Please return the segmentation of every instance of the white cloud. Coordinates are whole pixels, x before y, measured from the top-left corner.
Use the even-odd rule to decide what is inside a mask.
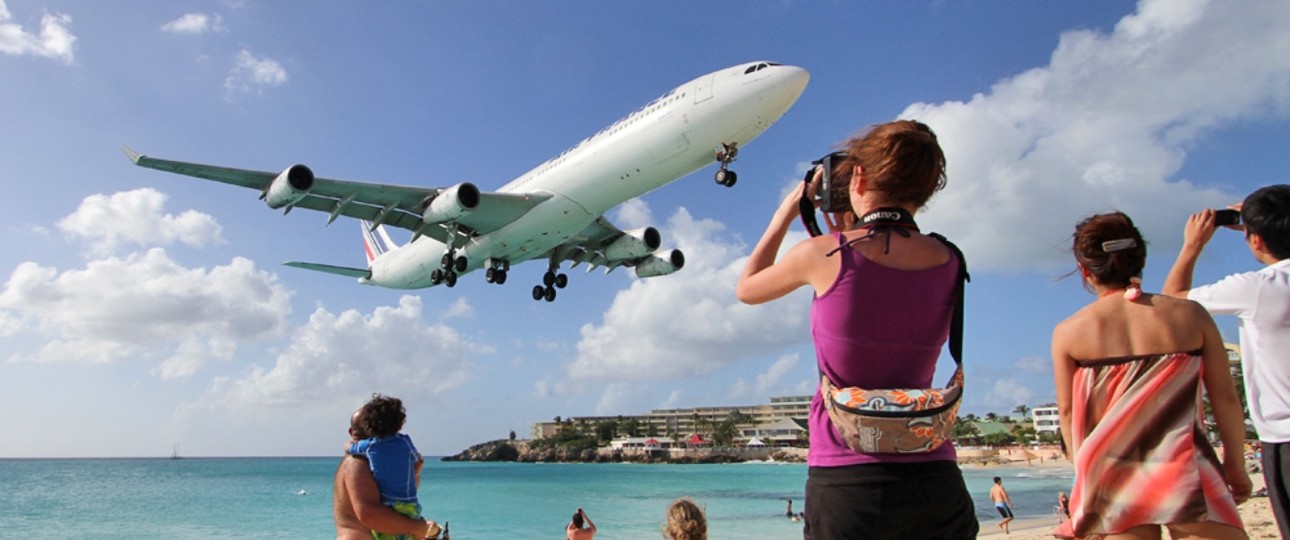
[[[595,414],[601,416],[620,414],[626,410],[638,410],[634,405],[640,398],[640,388],[636,385],[621,383],[613,383],[604,386],[600,399],[595,407]]]
[[[654,222],[652,212],[647,204],[641,198],[635,198],[625,202],[618,207],[614,221],[625,229],[630,229],[651,226]]]
[[[800,360],[797,354],[783,355],[771,365],[766,372],[758,375],[756,379],[755,392],[760,396],[768,395],[773,390],[779,387],[784,376],[792,372],[797,366]]]
[[[473,318],[475,311],[474,307],[471,305],[465,296],[461,296],[456,299],[448,308],[442,316],[443,319],[460,318]]]
[[[110,255],[123,245],[140,246],[169,245],[177,241],[197,248],[222,242],[220,225],[210,216],[190,209],[178,215],[162,213],[168,196],[150,188],[143,188],[109,195],[97,194],[86,197],[75,211],[57,223],[60,230],[92,242],[91,250],[93,255]]]
[[[39,34],[32,34],[23,29],[21,25],[10,22],[12,17],[3,0],[0,0],[0,52],[14,56],[29,55],[60,60],[69,65],[74,59],[74,45],[77,38],[68,28],[72,22],[71,17],[65,14],[46,14],[42,16]]]
[[[220,32],[225,30],[221,23],[222,18],[219,14],[209,15],[202,13],[188,13],[163,25],[160,29],[168,33],[199,35],[208,32]]]
[[[899,117],[920,119],[936,130],[948,157],[949,186],[933,200],[924,222],[927,229],[941,231],[960,244],[976,269],[1050,268],[1068,262],[1067,241],[1076,221],[1090,214],[1117,208],[1129,213],[1149,237],[1175,236],[1178,218],[1206,206],[1225,205],[1244,196],[1203,187],[1176,177],[1191,145],[1232,123],[1252,118],[1285,115],[1290,109],[1290,38],[1283,22],[1290,17],[1290,2],[1208,2],[1201,0],[1142,0],[1137,13],[1123,18],[1109,35],[1088,30],[1063,33],[1049,64],[1000,82],[966,102],[910,105]]]
[[[1006,415],[1012,413],[1016,405],[1023,404],[1029,406],[1036,401],[1036,396],[1032,388],[1026,384],[1020,377],[1008,377],[1001,379],[995,380],[993,385],[985,392],[984,404],[987,411]]]
[[[226,97],[230,99],[236,94],[261,94],[264,89],[280,86],[288,80],[288,75],[284,67],[278,62],[269,58],[258,58],[249,51],[243,48],[235,57],[235,64],[228,74],[224,82]]]
[[[423,319],[422,301],[418,296],[404,295],[396,307],[380,306],[367,315],[351,309],[337,315],[318,307],[306,324],[295,332],[292,341],[269,368],[255,367],[244,377],[216,379],[211,398],[225,406],[292,406],[332,402],[346,398],[357,402],[374,392],[398,395],[434,396],[461,386],[470,379],[471,358],[494,352],[492,348],[468,340],[453,328],[441,324],[427,325]]]
[[[278,284],[275,275],[257,270],[253,262],[240,258],[208,270],[184,268],[168,258],[164,250],[156,247],[146,252],[92,261],[83,269],[63,271],[26,261],[15,268],[0,293],[0,317],[8,331],[28,330],[46,341],[38,351],[14,353],[10,361],[120,362],[137,358],[160,363],[157,373],[163,377],[187,376],[212,359],[230,359],[238,345],[279,332],[289,311],[290,294]]]
[[[669,379],[713,373],[745,357],[808,339],[806,323],[809,300],[799,294],[764,306],[746,306],[737,301],[733,291],[745,259],[742,245],[725,235],[725,226],[712,220],[696,220],[682,207],[670,219],[664,231],[666,243],[673,243],[686,253],[686,266],[671,276],[634,281],[628,289],[619,292],[599,323],[582,326],[577,358],[567,370],[573,378],[604,378],[622,380]],[[796,233],[784,241],[787,247],[802,239]]]

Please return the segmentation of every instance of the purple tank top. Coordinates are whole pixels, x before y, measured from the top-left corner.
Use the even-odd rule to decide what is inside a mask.
[[[814,299],[811,310],[811,330],[816,350],[818,366],[835,385],[871,388],[931,388],[938,358],[948,337],[960,261],[952,255],[946,263],[925,269],[913,270],[893,269],[870,260],[848,246],[832,255],[842,257],[840,271],[832,287]],[[955,450],[949,441],[930,453],[912,454],[859,454],[847,448],[833,427],[817,390],[810,406],[808,466],[831,467],[870,463],[890,463],[956,460]]]

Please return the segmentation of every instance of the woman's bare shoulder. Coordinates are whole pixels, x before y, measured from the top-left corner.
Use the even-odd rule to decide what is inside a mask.
[[[1085,333],[1088,328],[1092,326],[1094,316],[1092,313],[1093,306],[1089,305],[1082,308],[1055,325],[1053,333],[1053,339],[1055,343],[1060,339],[1070,339],[1081,334]]]

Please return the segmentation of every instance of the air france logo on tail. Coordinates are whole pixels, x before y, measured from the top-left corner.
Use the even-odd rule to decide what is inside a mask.
[[[393,249],[397,248],[397,244],[392,240],[383,226],[377,226],[373,227],[371,223],[367,221],[360,221],[364,244],[366,257],[369,267],[377,257]]]

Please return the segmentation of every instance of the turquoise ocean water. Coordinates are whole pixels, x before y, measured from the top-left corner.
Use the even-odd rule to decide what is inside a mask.
[[[215,538],[316,539],[335,538],[331,517],[331,483],[338,457],[320,458],[55,459],[0,459],[0,538],[156,538],[179,539]],[[708,465],[452,463],[429,459],[419,496],[429,518],[450,522],[454,540],[559,538],[576,507],[582,506],[599,528],[598,539],[659,539],[664,509],[675,497],[690,495],[708,510],[710,535],[714,540],[731,539],[801,538],[800,525],[784,518],[785,498],[793,498],[795,511],[801,511],[807,467],[799,464],[755,463]],[[1053,469],[995,468],[963,471],[986,528],[999,519],[987,497],[992,476],[1001,476],[1018,507],[1018,517],[1050,517],[1057,492],[1070,488],[1070,473]]]

